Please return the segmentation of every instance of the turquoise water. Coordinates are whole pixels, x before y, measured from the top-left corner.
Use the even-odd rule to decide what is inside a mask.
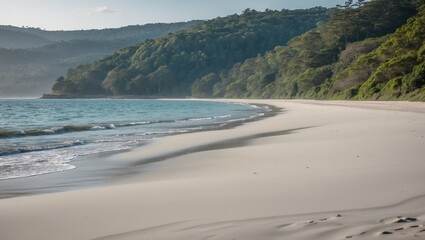
[[[64,100],[21,99],[19,100],[0,100],[0,179],[7,179],[25,177],[74,169],[72,162],[76,157],[105,152],[129,149],[139,146],[155,138],[173,134],[201,130],[215,127],[260,116],[268,111],[267,107],[244,104],[196,101],[140,100],[86,99]]]

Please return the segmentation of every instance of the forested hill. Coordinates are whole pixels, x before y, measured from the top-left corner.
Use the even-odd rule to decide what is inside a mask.
[[[213,19],[188,30],[181,31],[155,40],[148,40],[139,45],[125,48],[108,57],[94,63],[68,70],[67,76],[59,78],[53,88],[53,93],[98,94],[111,94],[124,95],[133,94],[147,96],[186,96],[191,94],[191,85],[210,73],[216,73],[225,72],[235,64],[249,58],[261,55],[279,45],[284,45],[292,38],[316,27],[318,23],[326,21],[329,17],[329,10],[324,8],[314,8],[306,10],[289,10],[275,11],[267,10],[263,12],[247,9],[243,14]]]
[[[425,11],[424,0],[373,0],[369,2],[359,1],[354,5],[351,1],[347,1],[347,5],[333,14],[327,23],[321,25],[317,28],[291,40],[288,46],[278,47],[264,55],[249,59],[242,63],[234,65],[232,69],[218,76],[214,74],[208,76],[193,85],[193,92],[195,96],[199,96],[259,98],[294,98],[380,100],[410,100],[425,101]]]
[[[287,10],[259,12],[248,10],[241,15],[235,15],[206,22],[193,29],[173,34],[155,41],[147,41],[141,45],[123,49],[111,56],[93,64],[80,66],[69,70],[67,76],[59,78],[53,88],[53,93],[141,95],[243,98],[284,98],[409,100],[425,101],[425,0],[350,0],[343,6],[329,10],[321,8],[292,11]]]

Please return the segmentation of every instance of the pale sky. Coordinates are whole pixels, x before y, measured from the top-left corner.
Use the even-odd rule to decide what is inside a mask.
[[[0,0],[0,25],[5,25],[37,27],[48,30],[69,30],[90,29],[113,28],[131,25],[162,22],[166,23],[173,22],[187,21],[197,19],[211,19],[220,16],[224,16],[236,13],[241,13],[244,9],[249,8],[259,10],[263,10],[267,8],[275,10],[308,8],[317,6],[332,7],[338,4],[343,4],[346,0],[65,0]]]

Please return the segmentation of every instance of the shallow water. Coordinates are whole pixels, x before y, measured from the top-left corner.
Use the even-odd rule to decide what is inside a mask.
[[[67,100],[15,99],[13,100],[0,100],[0,179],[7,179],[25,177],[74,169],[72,162],[76,157],[105,152],[129,149],[139,146],[155,138],[168,135],[212,128],[234,122],[241,121],[263,115],[267,111],[267,107],[244,104],[197,101],[189,101],[109,99],[77,99]]]

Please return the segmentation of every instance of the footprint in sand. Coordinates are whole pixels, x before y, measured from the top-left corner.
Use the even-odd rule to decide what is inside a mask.
[[[358,233],[360,234],[346,236],[345,238],[350,239],[354,237],[355,236],[361,236],[367,233],[365,230],[364,232]]]
[[[393,234],[402,235],[409,234],[407,235],[413,234],[413,236],[418,237],[419,237],[419,235],[415,235],[420,233],[425,232],[425,229],[418,231],[414,234],[411,229],[419,228],[425,226],[422,224],[422,220],[418,220],[418,219],[419,218],[415,217],[397,216],[397,217],[385,219],[382,219],[378,222],[388,225],[398,225],[398,227],[394,228],[391,230],[385,230],[381,232],[376,233],[382,235],[388,235]],[[413,225],[409,225],[409,223],[418,223]]]
[[[335,215],[337,216],[333,216],[329,218],[323,218],[316,220],[312,220],[307,223],[311,224],[319,222],[322,222],[335,219],[336,218],[340,218],[343,216],[339,214]]]
[[[384,235],[407,236],[412,236],[419,237],[424,235],[425,229],[425,224],[423,224],[423,218],[414,217],[408,216],[396,216],[398,217],[386,218],[378,221],[383,225],[374,229],[376,235]],[[361,235],[366,234],[366,232],[359,234],[348,235],[344,238],[349,239],[354,238]],[[388,227],[393,226],[390,228]]]

